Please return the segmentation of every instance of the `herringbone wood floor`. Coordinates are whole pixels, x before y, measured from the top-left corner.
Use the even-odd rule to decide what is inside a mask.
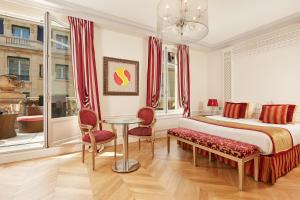
[[[194,199],[266,199],[270,200],[275,199],[282,200],[295,199],[300,199],[300,167],[296,168],[286,176],[281,178],[275,185],[268,185],[256,182],[250,177],[246,177],[245,182],[245,191],[239,192],[237,186],[237,170],[214,161],[211,165],[206,158],[199,158],[198,163],[199,167],[194,167],[191,163],[191,152],[185,151],[179,148],[173,139],[171,146],[171,154],[167,156],[166,149],[166,139],[156,140],[155,157],[152,161],[150,153],[150,143],[142,142],[142,148],[141,152],[137,152],[137,143],[130,144],[130,157],[141,161],[141,167],[137,172],[126,174],[119,174],[112,172],[111,167],[113,160],[112,148],[108,148],[96,158],[96,171],[92,173],[90,154],[87,153],[86,164],[81,164],[81,154],[77,153],[61,156],[9,164],[0,166],[0,200],[21,199],[21,200],[50,199],[97,199],[114,199],[118,200],[137,199],[164,199],[162,200],[173,199],[185,200]],[[121,145],[117,150],[121,153]]]

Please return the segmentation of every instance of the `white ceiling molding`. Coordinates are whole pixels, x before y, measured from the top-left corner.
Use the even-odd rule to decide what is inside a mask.
[[[261,35],[268,33],[273,30],[275,30],[288,26],[292,24],[299,23],[300,21],[300,12],[294,14],[289,16],[273,22],[259,27],[255,29],[236,36],[220,43],[216,45],[212,46],[210,46],[211,49],[216,50],[226,48],[234,45],[246,40],[248,40],[258,36]]]
[[[28,6],[54,12],[65,15],[69,15],[93,21],[98,25],[105,28],[121,32],[132,34],[141,35],[146,37],[150,35],[156,35],[156,28],[139,23],[117,16],[108,14],[95,9],[93,9],[78,5],[69,1],[61,0],[26,0],[26,4]],[[253,30],[243,33],[221,42],[214,44],[210,44],[203,41],[190,45],[192,49],[197,49],[203,51],[213,51],[221,49],[232,46],[242,41],[252,38],[270,31],[270,30],[282,27],[292,23],[299,22],[300,16],[300,12],[297,13],[265,25],[259,27]],[[24,6],[25,1],[23,0],[2,0],[11,3],[16,3]]]

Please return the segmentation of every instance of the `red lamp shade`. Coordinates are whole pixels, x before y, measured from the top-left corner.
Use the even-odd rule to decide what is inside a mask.
[[[217,99],[209,99],[207,105],[207,106],[216,107],[218,106],[218,102]]]

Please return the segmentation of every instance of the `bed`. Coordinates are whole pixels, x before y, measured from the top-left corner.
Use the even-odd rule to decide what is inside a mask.
[[[290,171],[300,163],[300,123],[283,125],[279,124],[268,124],[260,122],[258,119],[236,119],[228,118],[221,116],[208,116],[209,120],[210,119],[221,121],[243,123],[241,124],[260,126],[276,127],[283,128],[289,131],[290,135],[292,139],[292,147],[287,150],[279,152],[274,152],[273,142],[269,136],[260,132],[252,130],[246,130],[215,125],[189,118],[183,118],[179,120],[179,127],[186,128],[197,131],[218,136],[252,144],[253,144],[259,147],[261,151],[260,166],[260,172],[259,177],[260,181],[271,183],[275,183],[278,178],[286,174]],[[251,176],[252,172],[252,168],[250,164],[246,170]],[[236,163],[229,162],[225,160],[222,161],[235,167]],[[182,147],[184,148],[188,148],[188,145],[183,144]],[[204,155],[205,155],[205,152],[198,152]]]

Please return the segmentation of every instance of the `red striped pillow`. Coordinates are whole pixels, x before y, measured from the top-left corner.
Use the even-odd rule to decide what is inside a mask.
[[[240,114],[241,106],[240,104],[227,102],[225,104],[223,115],[224,117],[233,118],[237,119],[240,118]]]
[[[246,114],[247,106],[248,108],[248,103],[237,103],[229,102],[225,102],[224,110],[223,115],[224,117],[233,118],[245,118]],[[238,116],[232,115],[231,114],[234,113],[238,113]],[[231,109],[238,109],[236,110],[229,110]]]
[[[279,105],[273,106],[273,105],[271,106],[267,106],[265,107],[265,111],[263,117],[262,122],[266,123],[277,124],[287,124],[287,119],[288,107],[290,106],[286,105],[282,105],[278,106]]]
[[[265,112],[266,106],[277,106],[288,105],[287,118],[287,123],[293,123],[295,111],[296,109],[296,105],[294,104],[271,104],[267,105],[262,105],[261,113],[259,119],[261,122],[263,119],[263,117]]]

